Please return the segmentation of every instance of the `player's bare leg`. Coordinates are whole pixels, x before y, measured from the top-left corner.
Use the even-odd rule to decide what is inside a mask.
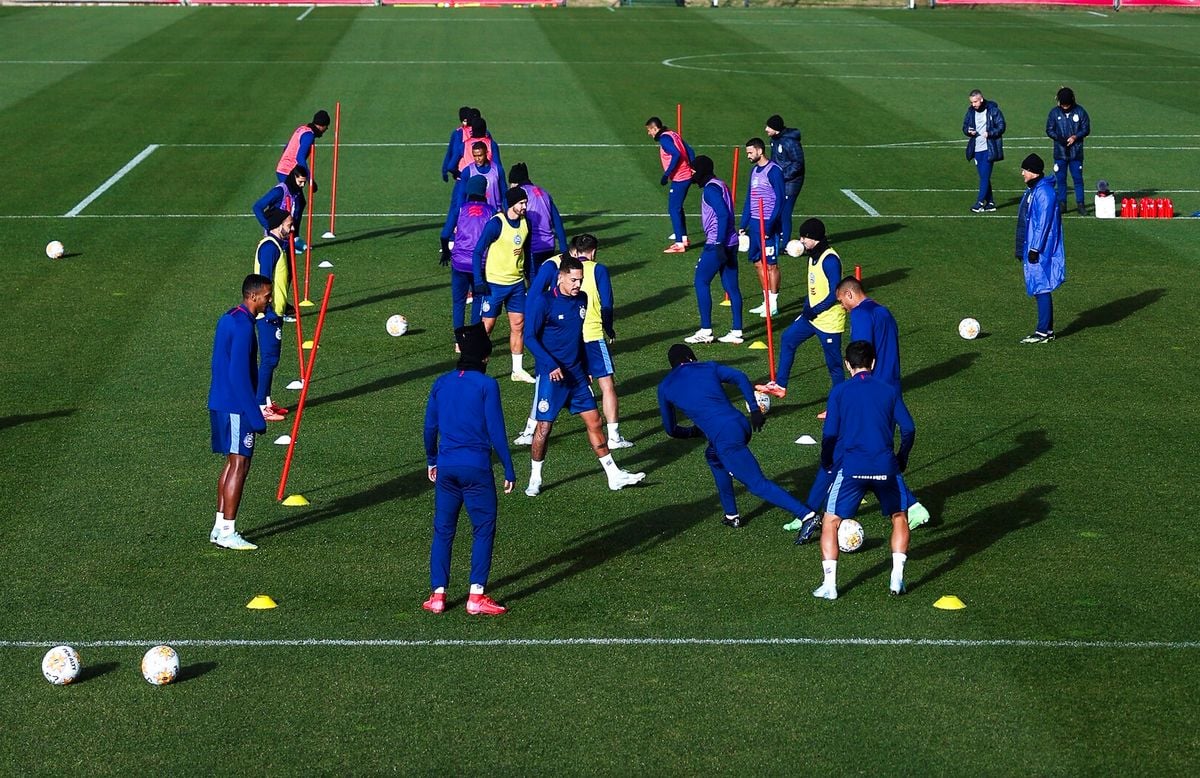
[[[534,383],[536,379],[523,368],[523,332],[524,314],[509,312],[508,317],[510,325],[510,351],[512,355],[513,365],[511,380],[527,383]]]
[[[837,599],[838,594],[836,584],[836,570],[839,550],[837,535],[841,521],[841,517],[827,511],[823,516],[821,542],[823,578],[823,584],[812,593],[814,597],[831,600]]]
[[[632,473],[622,470],[615,464],[608,447],[607,440],[598,410],[592,409],[579,414],[586,425],[589,441],[607,475],[609,488],[615,491],[632,484],[638,483],[644,479],[645,473]]]
[[[234,526],[250,463],[250,458],[237,454],[228,454],[220,475],[218,481],[217,518],[210,536],[210,541],[221,547],[237,550],[253,550],[257,547],[240,536],[236,531]]]
[[[531,446],[531,473],[529,483],[525,491],[525,495],[533,497],[539,495],[542,482],[542,468],[548,447],[548,439],[553,426],[553,422],[547,421],[538,421],[534,430]]]
[[[607,425],[608,446],[610,449],[632,447],[632,443],[624,439],[621,435],[618,428],[619,418],[619,402],[615,387],[614,377],[610,375],[596,379],[600,387],[602,396],[602,407]]]
[[[892,532],[890,546],[891,546],[893,566],[889,588],[889,592],[894,595],[903,595],[906,591],[904,580],[904,570],[910,538],[910,531],[906,510],[892,514]]]

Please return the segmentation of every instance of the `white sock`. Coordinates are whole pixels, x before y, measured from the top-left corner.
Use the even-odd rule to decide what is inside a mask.
[[[543,461],[539,461],[531,460],[531,470],[530,481],[540,483],[542,478],[542,467],[544,463]]]
[[[261,412],[265,413],[268,406],[264,404],[260,404],[259,406]]]
[[[836,586],[836,576],[837,560],[824,560],[822,564],[824,576],[823,585]]]
[[[770,305],[772,309],[777,308],[777,302],[779,294],[775,292],[770,292],[769,295]]]
[[[484,586],[479,584],[471,584],[469,591],[471,595],[482,595],[484,592]]]
[[[607,424],[608,436],[609,440],[617,440],[621,437],[618,428],[619,422],[612,422]]]
[[[680,240],[680,242],[686,242],[688,241],[688,237],[685,233]]]
[[[273,402],[270,395],[269,395],[267,396],[266,397],[266,405],[269,406],[273,405]]]
[[[710,336],[713,334],[713,330],[710,328],[700,328],[697,333],[697,334],[701,335]]]
[[[523,370],[522,361],[523,363],[523,354],[518,354],[514,353],[512,356],[513,368],[513,372],[518,372]]]
[[[738,337],[742,337],[744,332],[740,329],[731,329],[729,334]]]
[[[609,477],[615,476],[620,470],[613,459],[612,455],[609,454],[599,458],[599,462]]]
[[[532,435],[535,430],[537,422],[533,417],[528,417],[525,427],[522,434],[525,435]]]
[[[892,552],[892,561],[893,565],[891,577],[891,587],[893,590],[898,589],[904,578],[904,568],[907,557],[906,553]]]
[[[444,587],[438,587],[434,589],[434,593],[440,594],[444,594],[446,592],[446,588]]]
[[[222,517],[217,522],[218,535],[226,535],[234,532],[235,521],[226,519]]]
[[[223,512],[218,511],[215,515],[215,526],[219,526],[222,521],[223,521],[225,517]]]

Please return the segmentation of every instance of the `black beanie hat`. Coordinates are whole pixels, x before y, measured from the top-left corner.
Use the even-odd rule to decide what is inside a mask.
[[[693,173],[692,179],[697,182],[702,184],[706,183],[714,177],[714,164],[712,159],[705,155],[698,155],[692,163]]]
[[[326,110],[318,110],[314,115],[312,124],[327,127],[330,125],[331,121],[330,116]]]
[[[682,343],[678,343],[671,346],[668,351],[668,359],[671,366],[673,368],[685,363],[697,361],[695,354],[690,347]]]
[[[776,132],[782,132],[785,128],[784,122],[781,116],[777,114],[770,116],[765,125]]]
[[[801,226],[798,232],[798,236],[802,238],[809,238],[821,242],[826,241],[826,229],[824,224],[820,219],[814,218],[808,218]]]
[[[274,229],[280,226],[285,220],[289,214],[285,211],[278,208],[272,207],[266,210],[265,215],[269,229]]]
[[[528,200],[528,196],[522,187],[518,186],[509,189],[506,195],[506,201],[509,208],[520,202]]]
[[[455,329],[455,339],[460,351],[459,368],[469,367],[482,368],[484,362],[490,355],[492,351],[492,342],[482,322],[467,326]]]
[[[468,106],[461,106],[458,113],[460,123],[468,122],[473,115],[473,109]]]
[[[1040,175],[1044,174],[1045,167],[1044,162],[1040,156],[1036,154],[1030,154],[1021,162],[1021,169]]]
[[[485,176],[481,175],[475,175],[467,178],[466,189],[466,196],[485,196],[487,188],[487,180]]]
[[[531,183],[526,163],[522,162],[518,162],[511,167],[508,178],[509,182],[513,184],[520,184]]]

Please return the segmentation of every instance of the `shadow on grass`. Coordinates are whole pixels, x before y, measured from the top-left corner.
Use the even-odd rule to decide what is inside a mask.
[[[837,232],[831,235],[829,239],[832,244],[840,244],[862,239],[894,233],[903,229],[907,226],[899,222],[879,225],[857,230]]]
[[[1020,432],[1016,437],[1012,447],[971,470],[948,478],[934,484],[922,486],[910,481],[909,485],[917,494],[922,503],[928,508],[933,517],[929,526],[934,527],[941,526],[946,503],[952,497],[965,494],[977,488],[1002,479],[1008,475],[1033,463],[1053,447],[1043,429]]]
[[[491,590],[507,590],[502,599],[510,603],[524,599],[628,554],[643,553],[673,539],[707,519],[712,520],[712,495],[701,500],[673,506],[671,510],[653,509],[614,521],[583,533],[568,541],[561,551],[491,582]]]
[[[93,679],[114,671],[119,667],[119,663],[115,662],[107,662],[96,664],[88,664],[83,666],[74,684],[84,683]]]
[[[878,274],[864,273],[862,283],[869,296],[876,289],[905,280],[911,272],[911,268],[896,268]]]
[[[639,270],[647,265],[648,261],[639,261],[624,263],[617,265],[609,265],[605,263],[598,257],[599,261],[607,267],[610,277],[616,276],[634,270]]]
[[[356,233],[349,231],[342,234],[349,236],[326,240],[314,238],[312,250],[315,252],[319,250],[338,245],[351,244],[361,241],[387,237],[398,238],[419,232],[441,229],[441,221],[436,224],[427,223],[372,229]],[[436,250],[432,256],[436,261]]]
[[[66,417],[74,414],[77,409],[72,408],[33,414],[20,414],[3,417],[0,417],[0,430],[35,422],[53,418]]]
[[[351,309],[362,306],[389,301],[409,295],[417,294],[440,289],[444,289],[449,293],[449,280],[448,275],[444,283],[435,283],[417,287],[393,287],[383,292],[336,305],[331,305],[326,312],[331,312]]]
[[[923,368],[902,379],[902,387],[904,392],[909,393],[918,389],[952,377],[970,368],[980,356],[980,352],[967,352],[949,358],[940,363]]]
[[[1143,291],[1139,293],[1103,304],[1080,313],[1072,323],[1058,333],[1058,338],[1076,334],[1090,328],[1108,326],[1116,323],[1159,301],[1167,293],[1166,289],[1158,288]]]
[[[194,663],[181,667],[177,677],[175,683],[183,683],[200,677],[216,669],[218,663],[211,662],[204,662]]]
[[[620,310],[622,318],[653,311],[671,304],[690,295],[693,290],[691,286],[685,287],[665,287],[656,293],[621,305]]]
[[[327,504],[316,506],[301,513],[284,517],[243,533],[248,538],[256,540],[300,529],[326,520],[343,516],[384,502],[407,499],[417,496],[431,487],[425,467],[421,467],[356,493],[340,497]]]

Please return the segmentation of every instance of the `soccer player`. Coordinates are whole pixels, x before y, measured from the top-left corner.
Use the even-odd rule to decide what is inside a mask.
[[[705,243],[695,269],[694,284],[700,318],[700,329],[684,340],[689,343],[713,343],[711,281],[720,273],[722,287],[729,296],[732,316],[732,329],[719,338],[721,343],[743,344],[742,321],[742,297],[739,286],[736,255],[737,235],[733,228],[732,205],[731,196],[726,183],[714,176],[712,159],[704,154],[695,158],[693,180],[702,187],[701,220],[705,235]]]
[[[784,198],[780,217],[781,245],[786,245],[791,239],[793,214],[797,199],[804,183],[806,170],[800,129],[786,127],[781,115],[775,114],[767,120],[765,131],[771,142],[771,160],[781,167],[784,177]]]
[[[486,202],[486,179],[481,176],[474,176],[465,184],[466,200],[457,209],[453,208],[448,213],[441,235],[440,265],[451,267],[452,325],[456,330],[464,325],[466,303],[474,283],[473,266],[474,250],[488,222],[496,213],[495,209]],[[480,298],[473,299],[470,324],[480,322]],[[450,247],[451,238],[454,244]]]
[[[691,348],[683,344],[675,344],[667,351],[671,370],[658,387],[657,394],[664,429],[671,438],[705,437],[708,441],[705,456],[715,481],[725,515],[722,521],[727,526],[738,528],[743,525],[734,496],[733,477],[742,482],[752,494],[799,517],[809,512],[807,507],[765,476],[748,446],[752,432],[762,431],[766,419],[758,404],[747,376],[740,371],[714,362],[698,362]],[[726,394],[723,384],[734,384],[745,399],[749,411],[749,420],[733,406]],[[676,410],[686,413],[695,426],[682,426],[677,423]]]
[[[848,314],[850,329],[850,340],[870,343],[875,353],[875,365],[872,371],[873,378],[889,385],[901,394],[901,375],[897,324],[891,312],[884,306],[867,296],[861,282],[853,276],[848,276],[840,281],[835,291],[838,301]],[[906,509],[910,531],[926,524],[931,515],[910,490],[902,476],[897,476],[902,492],[902,504]],[[808,499],[809,504],[824,504],[834,477],[833,471],[819,468]],[[821,517],[814,515],[802,524],[785,524],[785,530],[802,530],[796,541],[799,546],[814,538],[816,529],[820,526]]]
[[[256,401],[257,348],[254,319],[270,307],[272,296],[272,279],[252,273],[244,279],[242,286],[242,303],[222,315],[216,326],[211,362],[211,375],[208,399],[212,447],[214,452],[226,456],[218,481],[215,522],[210,533],[210,542],[220,547],[235,550],[255,550],[257,546],[244,539],[236,530],[235,522],[254,447],[255,435],[266,431],[266,423]]]
[[[263,418],[268,422],[282,421],[289,410],[275,404],[270,396],[273,374],[280,360],[283,322],[278,310],[282,310],[286,304],[290,274],[288,268],[287,239],[293,227],[292,217],[284,211],[273,208],[265,212],[269,230],[266,236],[260,240],[255,252],[254,273],[272,279],[272,304],[256,316],[256,325],[260,356],[258,367],[256,396]]]
[[[558,253],[567,251],[567,241],[561,216],[549,193],[530,181],[527,165],[523,161],[513,165],[509,173],[509,186],[520,186],[528,195],[526,218],[529,224],[530,234],[532,267],[530,275],[536,274],[540,266],[545,260]]]
[[[874,379],[871,372],[875,364],[874,348],[866,341],[852,341],[846,349],[846,366],[852,377],[834,388],[829,395],[828,416],[824,425],[820,466],[828,470],[838,464],[824,514],[821,538],[823,582],[813,593],[815,597],[832,600],[837,598],[836,573],[838,554],[838,528],[843,518],[853,518],[867,491],[874,493],[879,502],[882,514],[892,518],[891,550],[892,564],[889,591],[893,596],[905,594],[904,571],[910,535],[898,477],[906,468],[915,437],[915,424],[898,391],[887,383]],[[900,429],[901,443],[898,451],[893,451],[896,426]]]
[[[487,161],[498,168],[503,176],[503,168],[500,158],[499,146],[488,129],[486,120],[479,113],[477,109],[473,109],[473,115],[468,123],[468,133],[464,134],[463,145],[459,151],[460,155],[457,160],[459,174],[469,165],[477,161],[474,155],[474,144],[478,142],[485,144]]]
[[[753,165],[750,175],[738,233],[749,236],[749,246],[748,259],[753,265],[765,259],[770,315],[775,316],[778,312],[777,302],[781,276],[778,261],[780,218],[785,196],[783,170],[768,158],[763,140],[759,138],[751,138],[745,145],[747,158]],[[761,204],[766,245],[761,245],[759,217]],[[749,311],[766,317],[767,306],[765,302]]]
[[[306,205],[304,190],[310,176],[307,167],[298,165],[289,172],[283,181],[275,185],[253,204],[252,211],[258,221],[262,225],[265,235],[270,229],[266,212],[273,207],[291,215],[293,226],[298,226]]]
[[[542,483],[542,471],[553,423],[564,406],[573,414],[579,415],[585,423],[589,440],[607,476],[609,488],[614,491],[642,481],[646,474],[625,472],[616,465],[609,450],[594,398],[589,387],[584,365],[583,329],[588,307],[587,296],[580,291],[584,275],[583,265],[577,258],[566,256],[560,260],[557,285],[551,290],[535,296],[530,304],[528,344],[536,359],[537,371],[536,406],[537,422],[532,443],[530,480],[525,492],[529,497],[538,496]]]
[[[661,163],[664,171],[660,181],[663,186],[670,184],[668,199],[668,213],[671,220],[673,232],[671,238],[672,242],[663,253],[684,253],[689,245],[685,221],[684,204],[693,173],[691,164],[695,157],[694,151],[682,138],[678,132],[667,128],[659,117],[654,116],[646,121],[646,134],[658,143]]]
[[[1090,119],[1083,107],[1077,104],[1073,90],[1067,86],[1058,90],[1056,97],[1057,104],[1048,114],[1046,125],[1046,134],[1053,142],[1053,157],[1055,164],[1055,187],[1061,210],[1066,211],[1067,199],[1066,178],[1069,169],[1073,182],[1077,210],[1080,215],[1087,215],[1084,197],[1083,163],[1084,157],[1084,140],[1090,133]]]
[[[455,329],[460,355],[456,369],[439,377],[432,385],[426,407],[424,435],[429,480],[435,484],[435,516],[430,558],[431,595],[423,604],[423,609],[439,615],[445,609],[451,553],[460,511],[465,503],[472,525],[473,539],[467,613],[471,615],[500,615],[507,609],[484,594],[491,566],[498,503],[490,455],[494,449],[504,469],[504,493],[511,493],[517,478],[507,443],[498,383],[485,373],[492,345],[481,324]]]
[[[1038,314],[1037,330],[1020,341],[1025,344],[1039,344],[1054,340],[1054,327],[1052,293],[1065,281],[1065,252],[1063,238],[1061,209],[1052,186],[1044,177],[1044,162],[1037,154],[1030,154],[1022,161],[1021,172],[1027,188],[1020,201],[1016,231],[1015,257],[1022,262],[1027,294],[1035,298]]]
[[[755,387],[759,390],[783,399],[786,395],[790,372],[797,348],[810,337],[817,337],[823,351],[832,386],[837,386],[845,379],[841,355],[841,335],[845,328],[846,312],[837,302],[835,291],[841,277],[841,261],[837,253],[828,243],[825,225],[820,219],[810,218],[801,225],[799,237],[808,256],[808,289],[802,312],[783,334],[775,380]],[[827,413],[823,410],[817,418],[825,419]]]
[[[966,159],[976,166],[978,178],[977,200],[971,210],[975,213],[992,212],[996,211],[991,182],[993,164],[1004,159],[1002,137],[1006,129],[1005,119],[997,103],[986,99],[980,90],[976,89],[969,92],[969,106],[964,117],[962,131],[969,138],[966,148]]]
[[[482,299],[481,307],[482,321],[488,333],[492,333],[502,306],[507,309],[510,331],[510,349],[512,356],[511,380],[534,384],[534,378],[523,368],[525,306],[526,292],[524,272],[529,260],[529,227],[525,217],[527,196],[523,188],[517,187],[506,192],[507,209],[495,215],[488,220],[472,254],[474,289],[475,299]]]
[[[468,106],[461,106],[458,113],[459,123],[450,134],[446,152],[441,167],[441,175],[444,182],[448,182],[452,176],[456,181],[459,177],[460,164],[464,156],[465,145],[471,137],[470,120],[480,114],[478,110]]]
[[[452,194],[451,209],[457,208],[465,198],[465,186],[471,177],[482,176],[487,181],[486,200],[496,211],[505,208],[505,194],[506,186],[503,170],[489,160],[487,143],[476,140],[471,143],[472,162],[461,169],[459,179]]]
[[[614,299],[608,268],[595,260],[599,242],[594,235],[586,233],[573,237],[568,248],[569,255],[581,261],[584,271],[581,290],[587,299],[587,311],[584,322],[583,335],[587,374],[601,387],[602,406],[607,425],[608,449],[630,448],[635,444],[622,437],[619,429],[619,401],[615,386],[615,369],[609,346],[616,338],[614,324]],[[540,268],[531,286],[530,294],[536,296],[551,290],[557,285],[561,256],[549,258]],[[538,399],[535,391],[529,418],[523,431],[514,441],[514,445],[531,445],[537,422],[536,414]]]
[[[296,128],[285,147],[277,164],[276,173],[278,182],[283,183],[296,166],[304,167],[309,173],[313,194],[318,190],[313,172],[309,169],[309,158],[310,150],[315,140],[323,136],[330,124],[330,117],[327,111],[320,110],[315,113],[312,122]],[[296,243],[297,250],[304,251],[307,246],[297,238]],[[295,224],[300,224],[300,217],[303,213],[303,206],[298,214],[294,215]]]

